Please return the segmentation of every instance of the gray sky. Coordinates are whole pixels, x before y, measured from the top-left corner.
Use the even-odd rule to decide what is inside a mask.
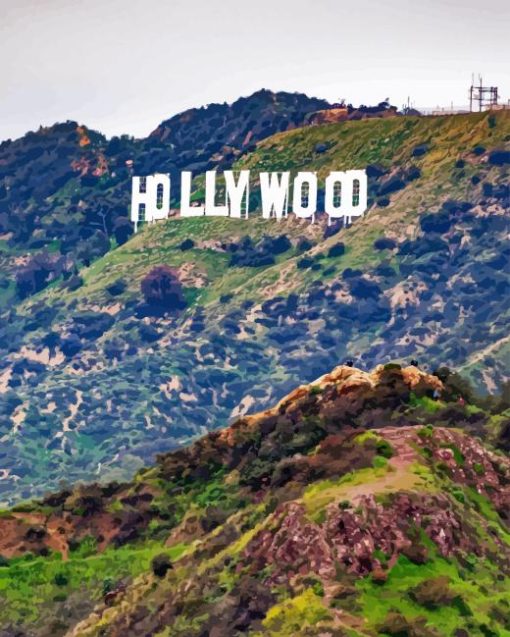
[[[374,103],[388,97],[399,106],[410,96],[416,106],[465,105],[472,72],[482,73],[487,84],[498,85],[505,101],[510,98],[510,2],[506,0],[253,0],[89,0],[0,0],[0,139],[14,138],[42,126],[73,118],[108,135],[127,133],[143,137],[169,116],[187,108],[218,101],[231,101],[261,88],[304,92],[333,100],[344,98],[353,103]]]

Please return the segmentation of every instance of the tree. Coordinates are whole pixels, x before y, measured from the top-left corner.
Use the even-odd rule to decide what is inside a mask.
[[[176,271],[167,265],[160,265],[153,268],[144,278],[141,283],[141,290],[148,305],[175,310],[185,308],[186,302],[183,293],[183,289]]]

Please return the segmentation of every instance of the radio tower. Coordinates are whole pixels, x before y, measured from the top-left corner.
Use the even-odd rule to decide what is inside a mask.
[[[474,85],[474,73],[473,75],[469,93],[470,103],[470,111],[478,110],[480,113],[483,110],[489,110],[498,104],[498,87],[490,86],[484,86],[481,74],[478,77],[479,85]],[[478,103],[478,108],[475,107],[476,103]]]

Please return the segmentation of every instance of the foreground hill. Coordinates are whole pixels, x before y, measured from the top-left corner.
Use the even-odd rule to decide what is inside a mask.
[[[174,219],[149,227],[70,277],[58,279],[37,294],[12,301],[0,324],[0,501],[11,502],[57,487],[61,479],[125,479],[163,447],[175,447],[244,413],[272,404],[299,382],[312,380],[342,360],[353,359],[366,368],[393,360],[418,359],[425,370],[447,365],[463,371],[480,391],[494,393],[509,377],[509,220],[510,112],[432,118],[402,117],[301,128],[271,137],[234,165],[255,170],[315,169],[322,180],[328,170],[368,167],[371,203],[367,215],[349,227],[327,226],[324,219],[313,225],[290,218],[283,222],[205,218]],[[140,283],[159,266],[172,267],[184,295],[178,310],[146,303]],[[254,208],[257,200],[257,184],[253,184]]]
[[[140,471],[132,482],[75,486],[0,515],[0,630],[0,634],[32,637],[69,636],[251,637],[365,637],[379,635],[509,637],[510,571],[510,461],[465,431],[476,426],[480,409],[459,398],[458,385],[412,368],[387,365],[368,373],[343,365],[308,385],[298,387],[269,410],[239,419],[226,429],[208,434],[187,448],[159,456],[156,466]]]

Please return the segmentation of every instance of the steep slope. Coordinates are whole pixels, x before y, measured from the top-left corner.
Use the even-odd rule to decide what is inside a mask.
[[[341,366],[310,384],[298,387],[271,409],[240,419],[222,431],[210,433],[189,447],[160,456],[155,467],[140,471],[128,484],[80,485],[0,515],[0,585],[3,601],[0,611],[0,626],[8,635],[100,636],[221,637],[419,635],[430,637],[457,635],[507,637],[510,633],[508,621],[510,570],[510,461],[461,430],[474,425],[472,415],[481,412],[473,404],[459,402],[451,384],[413,368],[391,365],[368,372]]]
[[[146,229],[74,276],[72,283],[56,281],[44,291],[12,306],[0,325],[2,352],[0,407],[0,492],[4,501],[28,497],[64,479],[125,478],[164,445],[177,446],[235,416],[271,404],[300,380],[308,381],[349,357],[366,366],[416,357],[425,369],[445,365],[465,369],[477,387],[493,393],[509,376],[508,320],[509,314],[509,210],[508,191],[510,112],[433,118],[403,117],[302,128],[272,137],[236,165],[256,170],[313,169],[323,178],[328,170],[367,166],[370,177],[370,208],[366,216],[347,228],[287,220],[283,223],[210,218],[174,219]],[[139,289],[142,278],[160,263],[174,267],[183,286],[188,308],[180,312],[147,312]]]

